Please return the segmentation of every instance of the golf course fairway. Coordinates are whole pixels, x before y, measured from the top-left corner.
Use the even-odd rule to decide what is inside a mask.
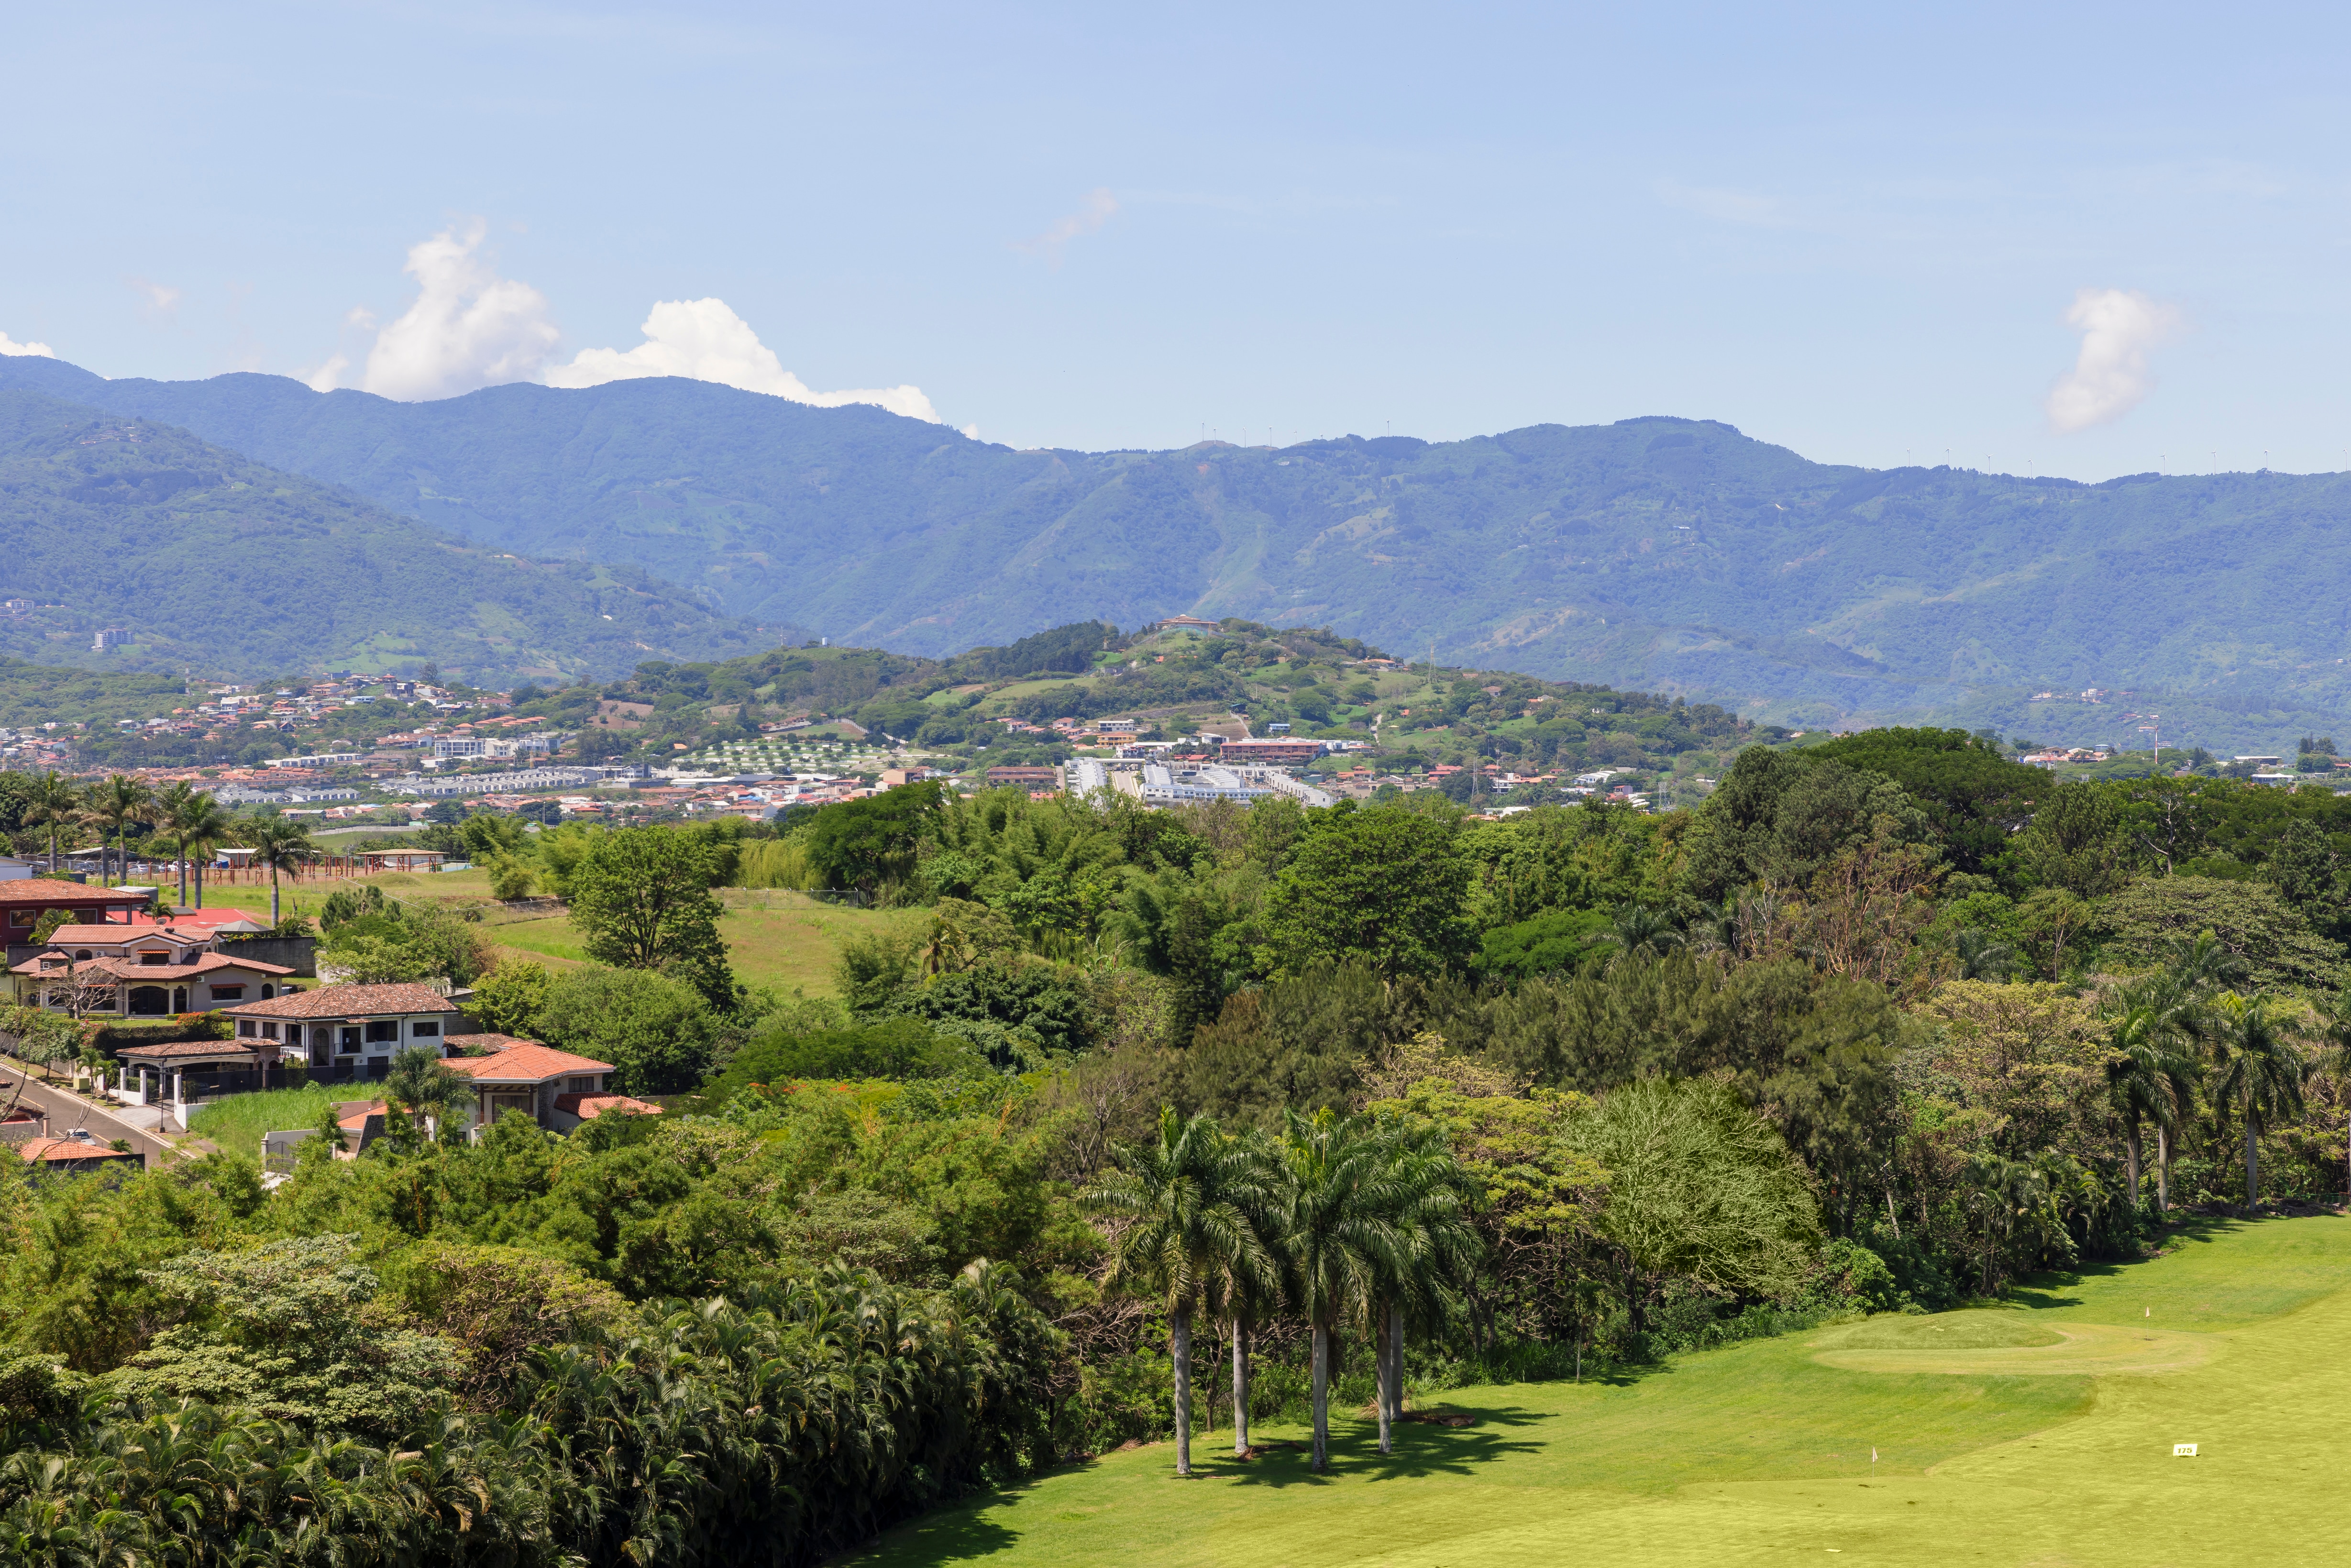
[[[1333,1471],[1318,1479],[1296,1451],[1236,1462],[1228,1432],[1195,1440],[1196,1478],[1176,1479],[1171,1444],[1118,1453],[924,1516],[854,1561],[868,1568],[987,1561],[1003,1568],[1347,1565],[1779,1563],[2189,1565],[2351,1562],[2351,1515],[2337,1491],[2351,1421],[2351,1219],[2325,1217],[2202,1223],[2151,1261],[2088,1270],[2078,1281],[2018,1292],[2014,1305],[1928,1317],[1887,1316],[1686,1356],[1618,1385],[1525,1384],[1451,1391],[1441,1405],[1474,1418],[1462,1429],[1407,1423],[1384,1459],[1368,1422],[1333,1417]],[[1259,1442],[1300,1438],[1297,1429],[1265,1428]]]

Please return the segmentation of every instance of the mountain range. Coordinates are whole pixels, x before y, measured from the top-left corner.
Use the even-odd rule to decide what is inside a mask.
[[[381,672],[423,668],[485,684],[622,674],[648,658],[723,659],[794,638],[798,629],[760,627],[716,615],[687,593],[637,570],[534,559],[453,538],[345,491],[254,462],[177,428],[16,391],[0,392],[0,652],[36,661],[129,670],[279,674],[333,668]]]
[[[107,380],[55,361],[0,359],[0,384],[177,426],[249,459],[342,488],[481,548],[642,570],[735,622],[810,628],[840,640],[935,656],[1096,615],[1128,626],[1176,612],[1330,626],[1403,654],[1700,696],[1786,724],[1844,724],[1927,719],[1994,725],[2054,740],[2130,739],[2144,709],[2162,711],[2166,742],[2266,745],[2351,714],[2351,618],[2339,588],[2351,566],[2351,476],[2132,476],[2096,485],[1938,467],[1877,470],[1816,463],[1717,423],[1653,416],[1599,426],[1541,425],[1453,443],[1349,437],[1273,449],[1213,443],[1161,452],[1016,451],[869,407],[820,409],[706,382],[644,379],[576,392],[513,384],[431,403],[404,403],[249,373],[184,383]]]

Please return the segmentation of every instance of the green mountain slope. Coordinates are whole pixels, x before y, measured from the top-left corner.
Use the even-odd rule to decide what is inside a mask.
[[[1274,451],[1213,444],[1166,453],[1014,452],[868,408],[818,410],[705,383],[644,380],[574,392],[515,385],[414,405],[247,374],[193,383],[109,382],[53,361],[0,361],[0,382],[37,380],[58,394],[186,423],[209,438],[510,549],[634,562],[735,613],[801,622],[848,641],[935,655],[1094,614],[1128,625],[1177,611],[1332,627],[1405,651],[1552,676],[1689,693],[1795,724],[1959,717],[2063,739],[2130,739],[2137,709],[2157,707],[2215,747],[2351,718],[2351,632],[2339,587],[2351,565],[2351,478],[2342,476],[2135,476],[2094,486],[1943,469],[1882,471],[1818,465],[1714,423],[1644,418],[1600,427],[1541,426],[1452,444],[1348,438]],[[2077,700],[2087,687],[2122,694],[2101,706]]]
[[[536,560],[459,541],[314,480],[274,470],[172,428],[17,392],[0,392],[0,597],[33,602],[0,618],[0,653],[51,663],[127,670],[180,668],[259,673],[332,668],[382,670],[435,664],[450,676],[485,683],[626,672],[649,656],[718,658],[768,645],[780,634],[722,618],[639,570]],[[128,644],[94,651],[93,633],[114,627],[129,632]]]

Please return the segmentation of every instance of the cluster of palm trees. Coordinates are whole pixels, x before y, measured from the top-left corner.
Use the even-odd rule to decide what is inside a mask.
[[[1380,1452],[1392,1452],[1394,1425],[1403,1418],[1404,1337],[1408,1325],[1434,1327],[1450,1315],[1479,1260],[1479,1241],[1470,1221],[1468,1177],[1436,1130],[1359,1116],[1288,1112],[1279,1134],[1228,1132],[1206,1115],[1185,1120],[1164,1109],[1156,1145],[1114,1150],[1114,1166],[1086,1197],[1113,1228],[1107,1286],[1164,1310],[1169,1322],[1178,1474],[1190,1475],[1192,1340],[1196,1320],[1223,1322],[1231,1333],[1235,1452],[1248,1453],[1251,1331],[1286,1313],[1303,1319],[1311,1334],[1312,1469],[1329,1467],[1328,1406],[1335,1336],[1354,1330],[1374,1344]]]
[[[2179,1132],[2195,1114],[2199,1094],[2217,1112],[2234,1111],[2241,1117],[2247,1207],[2259,1205],[2259,1136],[2262,1127],[2300,1115],[2312,1060],[2302,1048],[2311,1031],[2298,1009],[2262,990],[2245,995],[2229,988],[2245,978],[2245,966],[2208,933],[2177,945],[2164,966],[2117,988],[2103,1005],[2119,1056],[2109,1071],[2109,1088],[2125,1128],[2126,1171],[2133,1205],[2141,1201],[2144,1128],[2154,1127],[2159,1149],[2155,1169],[2158,1207],[2168,1208],[2172,1153]],[[2325,1031],[2340,1039],[2349,1019],[2324,1017]]]
[[[136,777],[118,773],[85,785],[51,770],[36,778],[25,796],[24,821],[46,832],[50,873],[57,872],[60,837],[78,829],[95,829],[101,833],[101,882],[119,875],[125,869],[131,824],[150,824],[152,837],[169,847],[179,869],[178,904],[188,904],[190,872],[194,872],[195,907],[203,907],[203,867],[225,843],[252,850],[252,862],[271,872],[271,924],[279,921],[279,875],[296,873],[317,850],[301,825],[277,818],[238,819],[223,808],[212,794],[181,779],[158,791]]]

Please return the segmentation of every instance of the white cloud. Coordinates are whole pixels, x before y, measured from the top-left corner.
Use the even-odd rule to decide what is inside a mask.
[[[2052,429],[2060,434],[2074,433],[2120,417],[2143,401],[2155,384],[2147,362],[2148,350],[2178,330],[2182,319],[2177,308],[2140,292],[2111,288],[2081,288],[2064,319],[2084,335],[2075,366],[2054,383],[2044,404]]]
[[[631,350],[594,349],[580,351],[570,363],[551,369],[544,379],[551,387],[585,388],[623,379],[672,376],[713,382],[822,408],[870,403],[912,418],[940,423],[940,415],[916,386],[816,392],[806,386],[722,299],[656,302],[642,327],[645,340]]]
[[[149,309],[158,314],[168,314],[184,298],[184,291],[177,287],[159,283],[144,277],[133,276],[125,278],[126,284],[144,299]]]
[[[4,331],[0,331],[0,356],[29,356],[56,358],[54,350],[46,344],[36,342],[17,343]]]
[[[1040,235],[1016,244],[1015,248],[1029,254],[1043,256],[1053,267],[1060,267],[1065,248],[1071,240],[1099,231],[1120,209],[1115,196],[1106,188],[1097,188],[1085,196],[1079,210],[1058,220]]]
[[[489,385],[537,379],[561,339],[543,295],[528,284],[501,277],[478,252],[486,226],[478,218],[461,227],[455,225],[409,249],[405,270],[420,288],[406,312],[380,329],[370,350],[360,384],[370,392],[407,402],[445,398]],[[349,357],[338,353],[309,379],[315,390],[331,390],[350,368]],[[371,324],[371,319],[354,311],[356,324]]]

